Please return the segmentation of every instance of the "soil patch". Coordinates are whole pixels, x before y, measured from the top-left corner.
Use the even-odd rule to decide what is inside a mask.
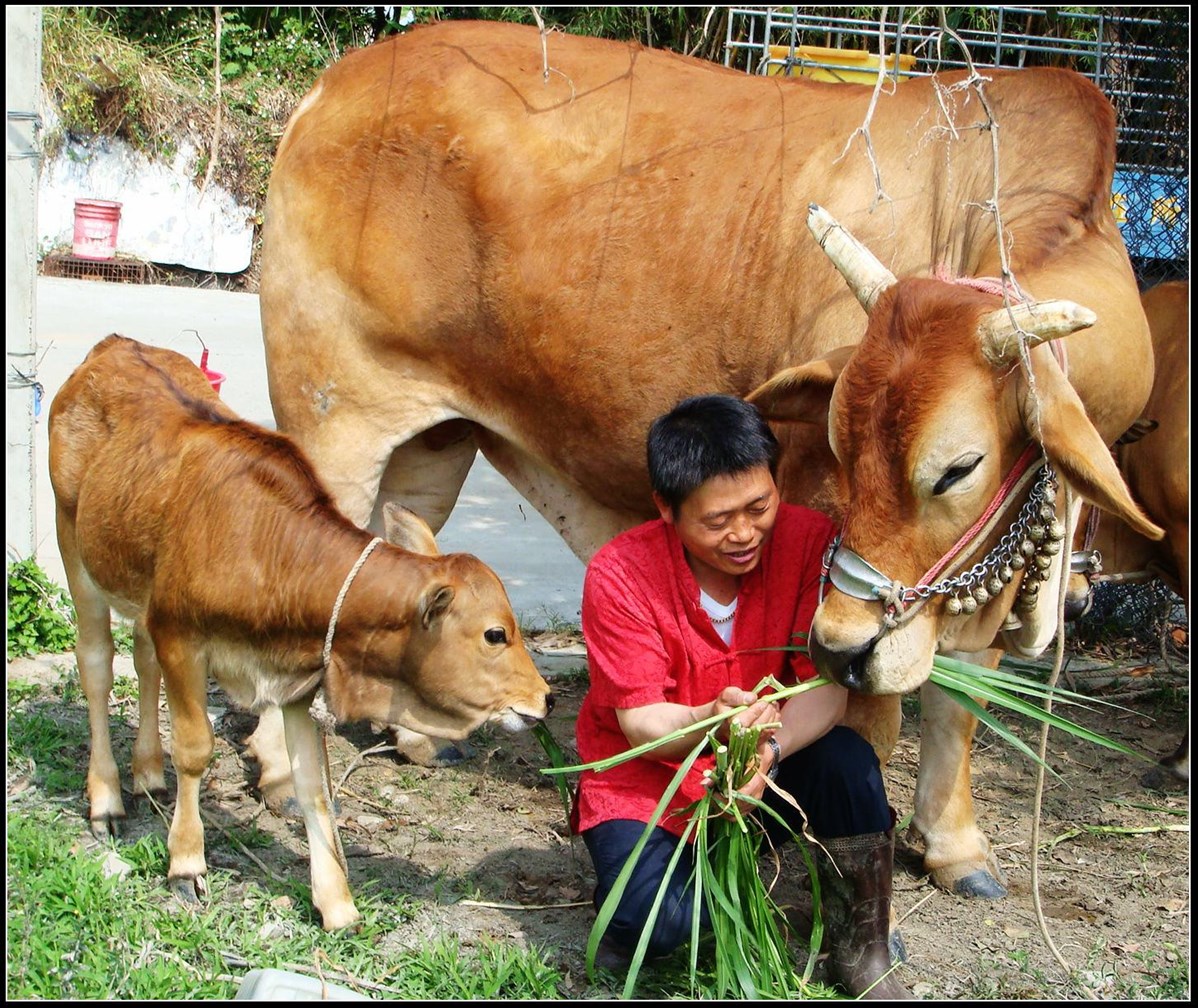
[[[1060,777],[1047,780],[1041,808],[1038,901],[1050,940],[1076,974],[1071,981],[1042,935],[1033,888],[1031,846],[1035,783],[1035,765],[985,729],[976,737],[971,770],[978,822],[996,848],[1011,891],[1002,901],[967,900],[935,889],[924,874],[918,851],[900,841],[894,896],[910,960],[902,969],[903,980],[925,999],[994,998],[1189,998],[1189,792],[1147,789],[1141,780],[1147,764],[1053,731],[1047,758]],[[587,983],[583,957],[594,914],[590,901],[594,879],[583,843],[568,835],[565,813],[553,780],[540,772],[548,760],[534,736],[475,733],[472,759],[454,768],[430,769],[403,763],[368,726],[350,726],[331,739],[330,756],[341,830],[355,891],[379,878],[409,894],[419,904],[415,915],[385,940],[397,947],[416,946],[444,933],[469,943],[486,937],[535,945],[563,972],[567,997],[615,997]],[[209,865],[272,887],[262,867],[282,878],[306,880],[307,862],[302,824],[263,807],[241,749],[256,719],[231,709],[216,687],[209,697],[219,748],[205,785],[204,814],[227,829],[257,827],[274,841],[253,850],[253,860],[209,826]],[[1187,725],[1186,659],[1167,661],[1078,655],[1066,669],[1074,688],[1122,706],[1069,711],[1067,716],[1143,753],[1170,753]],[[557,702],[547,724],[569,759],[576,758],[572,727],[587,685],[581,647],[559,636],[534,657],[554,684]],[[917,701],[906,699],[903,735],[885,774],[891,798],[901,817],[911,812],[918,759]],[[46,681],[74,673],[72,655],[9,663],[9,679]],[[114,701],[114,743],[125,773],[137,715],[135,700]],[[129,837],[166,829],[152,808],[140,801],[130,807]],[[1005,722],[1036,749],[1040,730],[1019,718]],[[783,902],[798,896],[798,879],[789,872],[779,891]],[[86,719],[82,697],[77,697],[60,716]],[[132,675],[130,658],[118,659],[118,675]],[[87,829],[82,795],[77,808],[82,831]]]

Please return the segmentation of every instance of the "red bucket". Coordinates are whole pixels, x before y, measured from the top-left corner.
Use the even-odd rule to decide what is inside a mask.
[[[76,199],[74,205],[73,255],[78,258],[97,261],[110,260],[115,257],[117,236],[122,204],[114,201],[86,199]]]
[[[204,376],[209,382],[218,395],[226,375],[222,373],[213,371],[207,367],[208,353],[206,346],[202,351],[201,358],[199,366]]]

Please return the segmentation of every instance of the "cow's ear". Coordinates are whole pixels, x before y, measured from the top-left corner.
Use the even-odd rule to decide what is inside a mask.
[[[390,543],[410,552],[431,556],[439,555],[439,550],[433,533],[428,524],[413,511],[398,503],[390,501],[384,504],[382,515],[385,539]]]
[[[1027,430],[1041,441],[1052,464],[1062,476],[1081,496],[1119,518],[1142,535],[1154,540],[1162,539],[1165,532],[1147,517],[1131,496],[1109,449],[1087,415],[1083,403],[1046,347],[1032,350],[1034,389],[1025,388],[1021,408]]]
[[[443,585],[438,587],[429,589],[425,594],[421,603],[421,620],[425,629],[429,629],[445,615],[455,595],[454,588],[449,585]]]
[[[768,420],[806,422],[827,425],[832,388],[846,363],[855,351],[856,346],[845,346],[804,364],[780,371],[745,397],[750,402],[754,403]]]

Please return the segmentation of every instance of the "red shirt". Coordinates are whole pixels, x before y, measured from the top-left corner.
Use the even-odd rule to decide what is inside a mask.
[[[711,702],[729,684],[751,690],[770,673],[786,686],[816,675],[808,655],[794,650],[752,650],[804,644],[816,609],[822,556],[835,531],[834,523],[820,512],[783,502],[758,564],[740,583],[731,648],[722,641],[699,601],[699,589],[673,526],[659,519],[645,523],[615,537],[594,555],[585,574],[581,614],[591,686],[582,704],[575,730],[581,762],[590,763],[633,748],[619,726],[615,711],[661,702],[697,705]],[[653,760],[649,754],[600,772],[584,771],[580,779],[576,830],[581,831],[613,818],[648,822],[681,763]],[[708,753],[698,757],[658,824],[679,835],[685,827],[686,815],[675,815],[703,795],[702,772],[714,762]]]

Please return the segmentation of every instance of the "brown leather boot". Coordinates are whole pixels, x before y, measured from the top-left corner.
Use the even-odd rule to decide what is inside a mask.
[[[853,997],[888,1000],[913,999],[913,995],[890,970],[900,959],[892,960],[890,927],[894,840],[893,829],[887,832],[826,839],[821,841],[835,863],[835,868],[820,852],[816,853],[821,891],[820,902],[827,935],[828,965],[832,978]],[[896,934],[896,947],[901,949],[901,937]]]

